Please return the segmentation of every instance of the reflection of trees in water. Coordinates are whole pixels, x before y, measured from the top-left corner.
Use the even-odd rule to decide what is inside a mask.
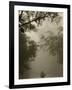
[[[19,78],[21,79],[25,78],[29,78],[29,74],[26,74],[29,72],[27,72],[30,68],[30,63],[36,56],[37,46],[38,46],[36,42],[33,40],[29,40],[31,39],[27,37],[25,33],[26,32],[30,32],[31,30],[33,31],[37,31],[36,27],[40,26],[45,19],[46,21],[46,18],[50,19],[50,22],[55,22],[57,25],[60,21],[61,17],[59,14],[60,13],[54,12],[44,12],[30,11],[21,11],[20,9],[19,14]],[[55,43],[56,39],[58,42],[58,39],[62,41],[61,37],[59,38],[56,37],[56,36],[52,37],[54,36],[50,37],[49,43],[51,44],[49,44],[50,52],[55,52],[57,47],[57,49],[58,49],[57,43]],[[59,42],[59,46],[61,44],[62,46],[62,43]],[[48,46],[46,39],[45,42],[46,40],[46,45]],[[59,48],[62,48],[61,45]],[[60,55],[62,52],[61,50]],[[49,37],[48,38],[49,40]]]

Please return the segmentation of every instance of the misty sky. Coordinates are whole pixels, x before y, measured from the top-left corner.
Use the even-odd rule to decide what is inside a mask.
[[[62,76],[63,66],[62,65],[57,63],[57,57],[55,56],[49,55],[48,51],[44,51],[42,48],[40,51],[37,51],[37,56],[36,56],[34,61],[32,63],[31,61],[31,66],[32,70],[31,68],[30,73],[32,78],[35,77],[33,78],[38,77],[39,77],[41,72],[41,71],[45,71],[43,72],[46,73],[46,76],[51,76],[49,77],[54,76]],[[39,42],[41,42],[40,37],[42,35],[48,36],[48,33],[46,32],[51,31],[55,34],[57,34],[58,31],[57,30],[59,26],[63,26],[63,14],[61,13],[58,14],[62,17],[59,24],[54,23],[56,22],[51,23],[49,19],[47,17],[45,21],[43,21],[43,24],[41,26],[37,27],[37,32],[32,31],[28,32],[26,32],[26,35],[32,39],[30,40],[33,40],[38,43]]]

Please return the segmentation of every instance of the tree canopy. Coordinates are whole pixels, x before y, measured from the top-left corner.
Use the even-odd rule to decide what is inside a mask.
[[[47,18],[51,20],[51,22],[59,23],[61,16],[56,12],[48,12],[34,11],[21,11],[20,9],[19,14],[19,26],[21,31],[24,32],[28,30],[35,30],[36,29],[36,25],[39,25],[37,26],[41,25],[43,21]]]
[[[20,79],[25,78],[26,78],[28,77],[23,75],[27,72],[26,71],[30,69],[29,63],[32,59],[33,61],[35,56],[36,58],[36,53],[38,45],[37,44],[34,40],[32,40],[28,37],[27,36],[25,32],[33,31],[35,32],[37,31],[37,27],[42,25],[43,21],[45,21],[47,18],[52,24],[53,22],[56,23],[58,25],[61,19],[61,17],[58,12],[50,12],[34,11],[27,11],[19,10],[19,14],[18,12],[19,16],[19,72],[20,76],[19,74],[20,78],[19,76]],[[42,46],[44,47],[45,46],[51,55],[56,55],[57,53],[60,62],[62,63],[63,62],[63,58],[62,60],[63,56],[63,28],[64,27],[60,26],[58,28],[58,34],[56,35],[50,34],[50,36],[46,37],[45,36],[41,36],[41,38],[44,43]],[[62,58],[60,58],[61,56]]]

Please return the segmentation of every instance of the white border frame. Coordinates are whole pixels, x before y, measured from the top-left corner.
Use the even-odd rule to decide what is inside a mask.
[[[14,24],[15,22],[14,31],[14,49],[15,47],[14,52],[15,52],[14,55],[14,68],[15,66],[14,71],[14,84],[16,85],[20,85],[21,84],[22,85],[27,84],[46,83],[61,82],[67,82],[67,56],[66,58],[67,54],[67,9],[65,8],[55,8],[49,7],[51,8],[47,7],[41,7],[27,6],[14,6]],[[18,67],[19,69],[19,55],[18,57],[19,53],[19,47],[18,49],[19,45],[18,46],[19,42],[19,34],[18,19],[18,10],[26,10],[30,11],[28,10],[39,11],[43,11],[58,12],[63,12],[64,13],[63,16],[64,14],[63,19],[63,26],[64,24],[63,29],[63,52],[64,50],[63,55],[64,53],[63,58],[63,77],[58,77],[52,78],[54,77],[50,78],[45,78],[41,79],[43,78],[33,79],[22,79],[24,80],[19,79],[19,75],[18,77],[19,72]]]

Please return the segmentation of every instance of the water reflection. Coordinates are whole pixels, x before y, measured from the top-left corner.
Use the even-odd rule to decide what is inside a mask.
[[[47,36],[44,38],[48,38],[48,34],[46,32],[48,31],[49,33],[49,30],[52,31],[53,34],[57,36],[56,37],[58,36],[56,35],[58,30],[57,29],[57,25],[54,23],[51,24],[51,23],[46,20],[44,21],[42,26],[38,27],[39,30],[37,32],[31,31],[28,32],[26,31],[23,36],[22,34],[18,35],[21,37],[19,38],[20,40],[19,44],[20,42],[19,46],[20,45],[19,49],[20,47],[20,59],[19,57],[20,64],[19,62],[20,68],[19,67],[20,71],[19,69],[20,73],[20,79],[34,78],[38,78],[53,77],[62,77],[63,75],[63,65],[62,63],[58,63],[58,57],[57,53],[56,55],[50,55],[48,50],[44,50],[43,48],[40,48],[40,43],[44,43],[42,42],[41,41],[40,36],[42,35]],[[53,37],[51,38],[55,40],[54,45],[56,48],[57,38],[54,39]],[[27,36],[29,37],[27,41]],[[61,39],[61,38],[60,36],[61,41],[62,41],[63,38]],[[62,42],[59,43],[61,44],[62,47]],[[55,50],[54,47],[53,49]],[[61,47],[60,48],[61,51]],[[57,47],[56,49],[58,49]],[[47,44],[48,46],[48,43]]]
[[[37,58],[36,56],[35,60],[30,63],[31,68],[30,73],[30,78],[34,78],[47,77],[62,77],[63,73],[63,69],[62,64],[57,63],[57,56],[53,56],[48,54],[48,52],[41,49],[40,51],[37,51]]]

